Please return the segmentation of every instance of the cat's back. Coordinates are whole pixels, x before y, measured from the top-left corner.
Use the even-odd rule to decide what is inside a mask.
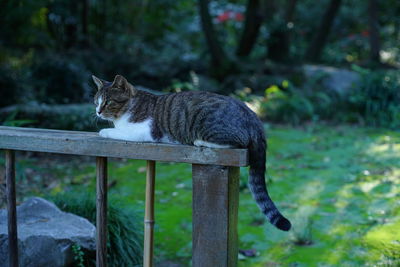
[[[157,102],[155,113],[155,121],[162,132],[181,143],[190,144],[199,139],[205,140],[210,138],[214,135],[238,135],[242,136],[241,145],[245,145],[248,138],[248,131],[257,126],[259,120],[255,114],[243,103],[233,98],[208,92],[198,91],[188,91],[160,96]]]

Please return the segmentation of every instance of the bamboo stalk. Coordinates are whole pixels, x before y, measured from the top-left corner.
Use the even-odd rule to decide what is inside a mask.
[[[143,267],[153,267],[153,240],[154,222],[155,224],[154,217],[154,201],[155,179],[155,161],[151,160],[147,161],[146,184],[146,194],[145,205],[144,232],[144,246]]]
[[[6,166],[6,191],[7,199],[8,221],[8,228],[9,262],[9,267],[18,267],[18,249],[17,226],[16,203],[15,180],[15,154],[13,150],[5,150]]]
[[[96,171],[97,175],[96,184],[96,244],[96,267],[106,267],[107,265],[107,208],[107,157],[96,157]]]

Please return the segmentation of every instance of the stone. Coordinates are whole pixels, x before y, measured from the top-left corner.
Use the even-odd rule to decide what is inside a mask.
[[[73,261],[72,245],[75,244],[87,250],[95,250],[95,237],[96,231],[95,226],[86,219],[70,213],[63,212],[54,204],[44,199],[37,197],[29,199],[17,207],[19,265],[26,267],[46,267],[50,266],[54,267],[69,266]],[[8,241],[7,218],[7,211],[3,209],[0,212],[0,266],[8,267]]]
[[[361,76],[356,72],[349,70],[326,66],[312,65],[304,65],[303,70],[305,75],[308,79],[321,77],[323,86],[328,89],[336,92],[342,95],[346,94],[354,88],[354,86],[361,82]]]

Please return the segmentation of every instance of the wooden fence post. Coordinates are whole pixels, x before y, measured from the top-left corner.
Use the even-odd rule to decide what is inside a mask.
[[[107,267],[107,157],[96,157],[96,171],[97,175],[96,184],[96,267]]]
[[[237,220],[238,210],[239,184],[239,168],[211,165],[204,165],[192,164],[193,180],[193,239],[192,255],[193,267],[236,267],[238,255]]]
[[[15,179],[15,152],[12,150],[5,150],[6,176],[6,187],[7,201],[8,223],[8,232],[9,266],[12,267],[18,267],[18,248],[17,225],[16,202]]]

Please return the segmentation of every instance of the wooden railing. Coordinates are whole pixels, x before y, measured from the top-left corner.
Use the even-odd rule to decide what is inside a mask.
[[[18,267],[18,250],[15,183],[15,157],[14,150],[44,152],[92,156],[96,157],[97,184],[96,259],[96,266],[106,266],[107,214],[107,157],[147,160],[145,228],[144,263],[145,267],[153,266],[153,241],[154,207],[155,161],[159,161],[192,163],[193,199],[192,266],[197,267],[213,267],[236,266],[238,254],[237,239],[237,223],[239,183],[239,167],[248,165],[248,155],[246,149],[214,149],[190,146],[152,143],[139,143],[100,138],[97,133],[87,132],[67,131],[0,126],[0,149],[5,149],[6,165],[6,186],[8,217],[9,255],[9,266]]]

